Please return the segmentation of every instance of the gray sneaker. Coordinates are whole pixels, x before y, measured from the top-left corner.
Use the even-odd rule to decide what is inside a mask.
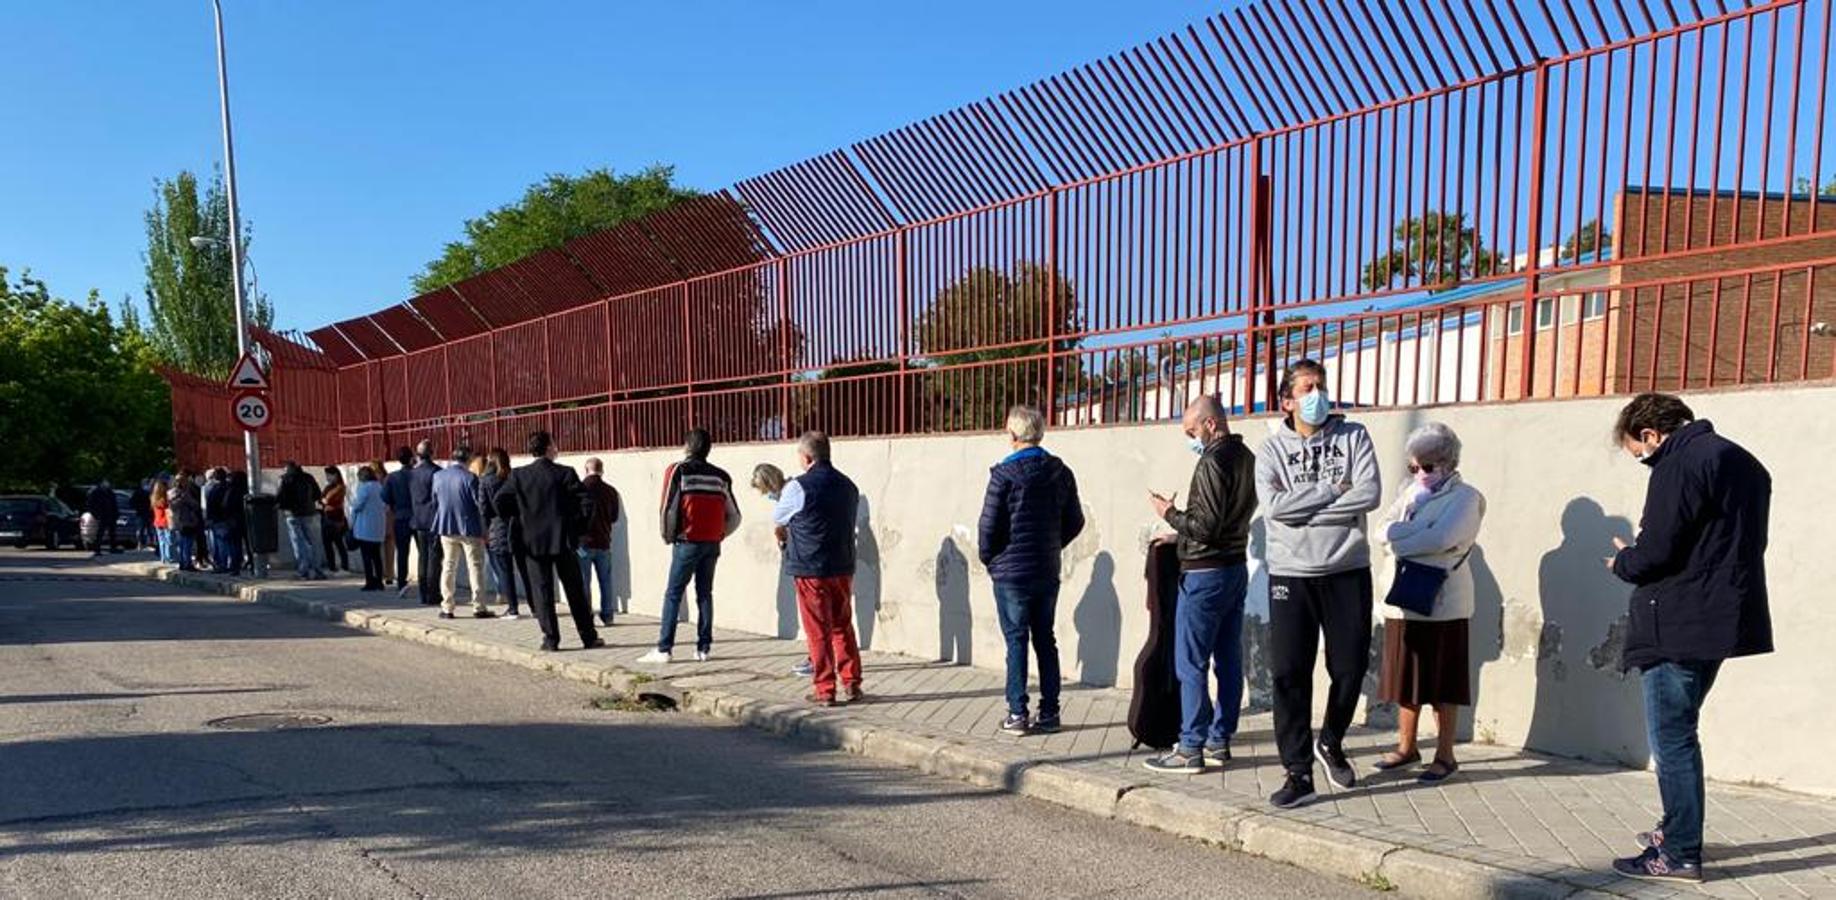
[[[1204,760],[1202,751],[1190,751],[1177,747],[1161,756],[1151,757],[1144,761],[1144,766],[1150,771],[1179,774],[1196,774],[1204,771]]]
[[[1207,767],[1221,767],[1228,763],[1232,758],[1229,744],[1218,746],[1208,746],[1203,749],[1202,754],[1203,763]]]

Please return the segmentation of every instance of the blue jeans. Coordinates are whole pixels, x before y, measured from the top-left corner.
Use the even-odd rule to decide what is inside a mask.
[[[290,546],[296,560],[296,573],[301,577],[308,577],[321,571],[318,556],[319,544],[315,528],[317,516],[297,516],[289,514],[285,516],[287,524]]]
[[[169,564],[175,562],[174,543],[174,534],[172,528],[156,528],[158,558],[161,563]]]
[[[1181,574],[1176,616],[1175,673],[1180,684],[1182,719],[1180,746],[1183,752],[1196,752],[1202,747],[1227,747],[1238,728],[1243,688],[1241,637],[1245,597],[1248,584],[1247,565],[1239,564],[1223,568],[1187,571]],[[1215,711],[1210,697],[1208,667],[1215,667],[1218,699]]]
[[[679,542],[672,545],[672,560],[663,602],[662,619],[657,650],[664,652],[672,652],[683,597],[691,577],[695,582],[697,609],[697,651],[708,651],[712,643],[713,581],[721,544],[713,542],[701,543]]]
[[[1026,715],[1028,706],[1028,644],[1030,640],[1038,661],[1040,688],[1039,716],[1043,719],[1057,718],[1060,710],[1061,669],[1054,630],[1056,605],[1061,584],[1055,581],[1030,583],[994,581],[997,616],[1006,642],[1006,699],[1010,715]]]
[[[1677,862],[1700,864],[1705,805],[1703,764],[1698,734],[1699,713],[1717,675],[1720,662],[1664,663],[1647,668],[1641,673],[1648,725],[1648,740],[1655,763],[1664,816],[1660,825],[1664,835],[1663,852]]]
[[[195,552],[194,539],[192,534],[182,529],[177,529],[174,533],[175,548],[177,557],[175,561],[182,571],[192,571],[195,567],[194,562]]]
[[[611,553],[610,549],[595,549],[583,547],[579,550],[583,581],[590,593],[596,579],[599,592],[599,614],[602,620],[608,624],[612,621],[615,611],[615,605],[612,593],[612,579]],[[593,578],[597,572],[597,579]]]
[[[210,553],[214,572],[230,572],[235,564],[232,557],[234,527],[228,523],[216,523],[209,526]]]

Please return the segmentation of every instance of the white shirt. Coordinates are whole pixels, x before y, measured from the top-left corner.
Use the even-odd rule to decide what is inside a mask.
[[[773,523],[778,526],[787,526],[796,515],[804,509],[805,496],[798,479],[793,478],[787,481],[781,491],[773,511]]]

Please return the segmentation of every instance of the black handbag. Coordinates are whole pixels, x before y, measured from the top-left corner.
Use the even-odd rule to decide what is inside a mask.
[[[1423,616],[1431,616],[1435,602],[1441,592],[1450,573],[1462,566],[1471,552],[1470,547],[1452,567],[1445,569],[1424,563],[1403,559],[1398,560],[1396,574],[1385,600],[1386,605],[1393,606]]]

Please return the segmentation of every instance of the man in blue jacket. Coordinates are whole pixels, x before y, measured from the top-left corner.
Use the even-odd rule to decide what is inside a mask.
[[[453,464],[436,472],[432,484],[435,503],[433,529],[438,535],[441,548],[441,619],[455,618],[458,567],[462,557],[466,563],[474,618],[493,618],[488,603],[489,593],[485,588],[485,524],[478,502],[478,478],[468,467],[471,458],[470,449],[462,445],[454,451]]]
[[[406,596],[408,585],[408,560],[413,537],[413,498],[411,485],[415,460],[413,451],[403,445],[397,452],[398,470],[387,475],[382,488],[384,501],[389,508],[395,552],[395,585],[402,596]]]
[[[1642,854],[1614,861],[1618,874],[1654,880],[1700,882],[1704,810],[1704,773],[1697,727],[1700,711],[1724,659],[1773,651],[1764,561],[1768,538],[1771,479],[1763,465],[1747,451],[1720,435],[1677,397],[1651,393],[1635,397],[1620,413],[1614,433],[1622,447],[1651,470],[1647,496],[1636,542],[1629,545],[1615,537],[1616,554],[1605,561],[1618,578],[1635,586],[1631,596],[1622,667],[1640,669],[1648,720],[1648,739],[1656,766],[1664,817],[1654,830],[1636,835]]]
[[[442,599],[438,580],[443,560],[438,536],[434,529],[435,504],[433,485],[435,474],[442,468],[433,460],[434,448],[431,440],[421,440],[416,449],[418,460],[410,472],[409,487],[411,496],[412,524],[418,561],[417,581],[422,605],[441,605]]]
[[[1041,449],[1045,420],[1040,410],[1018,405],[1010,410],[1005,424],[1012,452],[992,468],[979,525],[979,556],[993,580],[997,612],[1006,643],[1006,698],[1009,712],[1000,729],[1008,734],[1053,733],[1060,729],[1061,670],[1054,630],[1062,550],[1080,534],[1085,524],[1073,473],[1061,460]],[[1037,657],[1040,683],[1039,717],[1036,721],[1028,718],[1028,639]]]

